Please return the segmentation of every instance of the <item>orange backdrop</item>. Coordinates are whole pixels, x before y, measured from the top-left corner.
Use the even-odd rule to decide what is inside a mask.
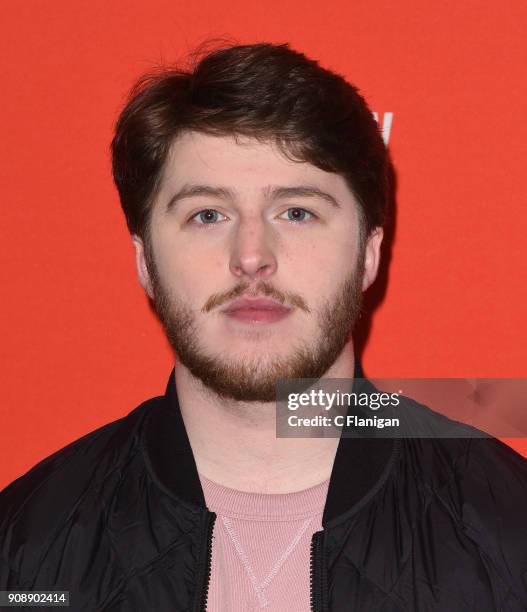
[[[375,314],[362,358],[369,376],[526,377],[526,261],[525,257],[527,126],[524,116],[527,4],[522,0],[503,3],[449,0],[440,3],[340,0],[316,3],[294,0],[240,1],[115,0],[3,2],[0,43],[2,61],[0,174],[2,187],[1,255],[2,387],[0,441],[0,487],[20,475],[40,459],[79,436],[130,411],[140,401],[163,392],[173,359],[135,277],[132,249],[110,175],[109,146],[113,125],[128,89],[135,77],[156,63],[180,58],[206,38],[227,36],[239,42],[287,42],[357,83],[381,121],[393,112],[389,142],[399,177],[397,220],[386,293]],[[510,440],[512,445],[527,455],[527,440]]]

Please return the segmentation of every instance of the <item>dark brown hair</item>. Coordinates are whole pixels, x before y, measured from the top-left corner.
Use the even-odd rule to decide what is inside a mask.
[[[288,46],[263,43],[217,49],[205,55],[189,70],[170,68],[143,76],[135,85],[117,122],[112,145],[112,165],[114,178],[130,232],[144,238],[148,236],[149,214],[172,142],[184,130],[194,130],[216,135],[240,135],[275,142],[289,158],[310,163],[324,170],[341,174],[359,202],[362,236],[368,235],[374,227],[383,226],[388,196],[388,155],[372,113],[357,89],[338,75],[324,68]]]

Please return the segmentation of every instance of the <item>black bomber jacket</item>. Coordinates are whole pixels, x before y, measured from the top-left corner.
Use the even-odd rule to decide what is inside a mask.
[[[464,437],[461,425],[459,438],[418,438],[340,437],[323,516],[323,529],[313,535],[311,553],[311,610],[339,612],[454,612],[527,611],[527,460],[496,439]],[[205,610],[210,573],[212,533],[215,515],[206,508],[198,474],[178,403],[173,373],[164,396],[145,402],[123,418],[102,427],[48,457],[0,493],[0,590],[69,590],[71,610],[117,612],[197,612]],[[446,418],[407,398],[399,410],[433,422]],[[450,420],[454,433],[458,424]]]

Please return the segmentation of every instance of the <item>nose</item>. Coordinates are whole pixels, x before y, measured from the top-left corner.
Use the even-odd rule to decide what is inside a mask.
[[[277,269],[277,262],[272,243],[271,228],[267,227],[261,218],[243,219],[236,228],[232,246],[229,266],[232,274],[238,278],[248,280],[263,280],[273,276]]]

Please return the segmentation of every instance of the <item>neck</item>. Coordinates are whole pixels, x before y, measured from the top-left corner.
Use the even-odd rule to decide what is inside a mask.
[[[340,438],[276,438],[276,403],[242,402],[219,397],[194,377],[186,367],[179,362],[175,369],[175,380],[181,412],[199,473],[207,478],[224,486],[242,491],[264,493],[287,493],[302,490],[316,485],[330,477],[338,444]],[[337,360],[325,374],[323,378],[353,378],[355,361],[352,344],[350,340]]]

